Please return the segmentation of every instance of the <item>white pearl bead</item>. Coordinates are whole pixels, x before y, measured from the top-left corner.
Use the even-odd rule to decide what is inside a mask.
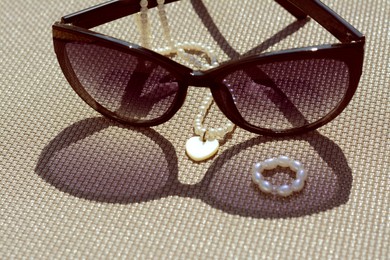
[[[140,6],[143,7],[147,7],[148,3],[148,1],[146,0],[141,0],[140,2]]]
[[[262,177],[261,173],[254,171],[252,175],[252,179],[257,185],[262,179],[263,181],[263,175]]]
[[[194,128],[194,131],[196,135],[203,136],[203,135],[206,131],[206,129],[200,126],[199,128],[198,126]]]
[[[302,190],[304,186],[305,182],[305,181],[301,179],[297,179],[293,181],[291,185],[292,190],[296,192]]]
[[[255,163],[253,166],[252,171],[256,172],[261,173],[263,169],[262,170],[262,166],[263,168],[262,163],[258,162],[259,163]]]
[[[268,193],[272,192],[274,188],[272,184],[268,181],[264,180],[262,180],[258,183],[260,190],[261,190],[266,193]]]
[[[279,156],[278,158],[278,162],[279,166],[283,167],[287,167],[289,166],[291,161],[289,157],[285,156]]]
[[[298,161],[293,161],[290,165],[290,169],[294,171],[297,171],[302,168],[302,164]]]
[[[202,119],[201,118],[197,118],[194,120],[194,124],[197,125],[201,125],[202,123]]]
[[[215,139],[215,138],[217,135],[217,133],[215,129],[212,128],[207,131],[209,139],[210,138],[211,139]]]
[[[304,180],[303,181],[307,179],[307,172],[303,169],[302,168],[298,170],[296,174],[297,178],[298,179]]]
[[[293,191],[290,185],[281,185],[281,186],[277,188],[277,193],[280,195],[285,197],[291,195]]]
[[[264,166],[264,169],[267,170],[271,170],[277,167],[278,163],[276,159],[274,158],[269,158],[271,159],[267,159],[263,162]]]

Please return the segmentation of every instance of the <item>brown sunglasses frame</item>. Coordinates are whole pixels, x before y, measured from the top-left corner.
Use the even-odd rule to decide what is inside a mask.
[[[229,61],[218,67],[205,71],[195,71],[168,58],[155,52],[137,45],[89,30],[91,28],[140,11],[139,0],[113,0],[66,16],[52,26],[54,47],[59,63],[66,78],[78,95],[88,104],[97,111],[110,118],[125,124],[133,126],[152,126],[161,124],[169,120],[180,108],[183,104],[187,93],[188,86],[192,86],[210,88],[215,102],[228,119],[238,126],[254,133],[271,136],[282,136],[300,134],[313,130],[328,123],[341,113],[351,100],[357,88],[362,71],[364,52],[365,37],[358,31],[333,11],[318,0],[274,0],[298,19],[304,19],[309,15],[342,42],[341,43],[307,47],[260,54],[247,57],[237,61]],[[254,63],[259,64],[278,61],[307,59],[322,58],[341,60],[348,66],[350,72],[349,87],[342,101],[329,114],[317,121],[298,128],[293,128],[285,130],[276,130],[260,128],[250,124],[243,119],[235,106],[231,94],[221,82],[222,78],[238,68],[247,67]],[[173,104],[165,114],[157,119],[146,121],[132,121],[124,120],[95,101],[85,90],[77,78],[71,66],[65,50],[65,45],[70,42],[82,42],[91,43],[113,49],[155,62],[169,71],[176,77],[179,83],[179,89]],[[157,6],[157,0],[149,0],[149,8]],[[174,2],[179,0],[165,0],[166,3]]]

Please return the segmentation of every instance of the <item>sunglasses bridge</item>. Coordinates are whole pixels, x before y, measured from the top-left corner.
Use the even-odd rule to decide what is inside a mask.
[[[202,88],[211,88],[211,82],[210,78],[208,74],[202,71],[195,70],[190,73],[190,78],[189,76],[186,80],[187,85],[190,86]]]

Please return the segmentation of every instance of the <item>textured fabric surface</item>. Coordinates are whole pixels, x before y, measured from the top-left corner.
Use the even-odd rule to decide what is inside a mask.
[[[190,88],[184,106],[168,123],[151,128],[127,128],[105,119],[83,102],[66,82],[54,54],[51,36],[51,24],[62,16],[98,3],[94,1],[27,1],[0,1],[1,63],[0,94],[0,258],[31,256],[38,259],[89,257],[107,258],[120,257],[202,258],[317,259],[331,258],[348,259],[389,259],[389,214],[389,129],[390,43],[389,24],[390,4],[388,0],[347,1],[329,0],[323,1],[365,34],[367,39],[364,69],[359,87],[350,105],[338,118],[317,131],[299,137],[278,139],[259,136],[238,129],[224,141],[217,156],[206,162],[194,163],[185,156],[184,146],[187,139],[192,136],[192,121],[203,95],[203,89]],[[312,20],[298,22],[273,1],[235,0],[217,1],[184,1],[167,5],[168,16],[173,29],[173,37],[179,42],[192,41],[207,45],[215,50],[220,61],[239,58],[244,55],[289,48],[336,42],[335,38]],[[310,174],[303,192],[284,199],[262,194],[250,182],[250,168],[254,162],[282,154],[302,161]],[[97,31],[136,43],[140,40],[133,17],[126,18],[98,27]],[[154,22],[152,44],[156,48],[165,46],[155,9],[151,14]],[[205,124],[214,126],[223,125],[226,119],[214,106]],[[281,173],[270,176],[276,183],[291,179],[290,175]]]

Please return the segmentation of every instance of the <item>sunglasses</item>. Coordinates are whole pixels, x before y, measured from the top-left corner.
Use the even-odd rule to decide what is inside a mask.
[[[333,11],[318,0],[274,0],[298,19],[304,19],[309,15],[338,39],[342,43],[292,49],[250,56],[239,60],[227,62],[215,68],[204,71],[193,70],[149,49],[89,30],[91,28],[140,11],[139,0],[114,0],[66,16],[52,26],[54,47],[59,63],[66,78],[71,86],[86,103],[105,116],[130,126],[154,126],[168,121],[182,107],[189,86],[209,88],[215,102],[226,117],[236,125],[253,133],[272,136],[280,136],[300,134],[313,130],[331,121],[343,111],[352,98],[357,88],[362,71],[365,37]],[[157,0],[149,0],[149,8],[157,6]],[[179,0],[167,0],[166,3],[174,2]]]

